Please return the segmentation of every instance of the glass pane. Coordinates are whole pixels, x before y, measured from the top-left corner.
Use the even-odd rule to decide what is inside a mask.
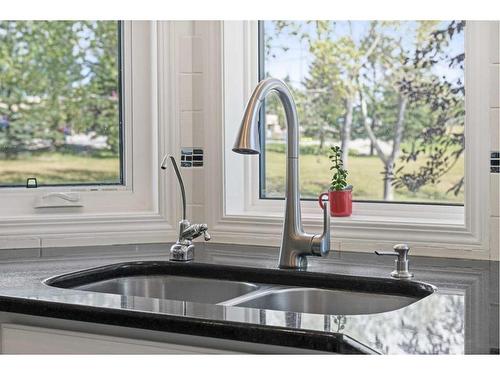
[[[35,177],[40,185],[122,184],[121,141],[120,23],[115,21],[0,21],[0,186],[25,186],[28,178]]]
[[[348,170],[348,183],[353,186],[354,200],[419,202],[424,203],[463,204],[465,99],[464,78],[465,49],[464,44],[465,22],[456,21],[261,21],[260,26],[261,79],[270,76],[282,79],[291,87],[297,105],[300,125],[300,169],[302,198],[316,198],[320,193],[329,190],[331,177],[329,156],[330,146],[342,146],[344,167]],[[261,197],[266,198],[284,197],[285,151],[286,126],[282,108],[276,98],[269,98],[266,102],[261,140],[265,141],[265,151],[261,157]]]

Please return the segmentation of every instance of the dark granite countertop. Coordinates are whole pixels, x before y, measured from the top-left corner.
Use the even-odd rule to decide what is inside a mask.
[[[411,268],[415,275],[415,280],[432,284],[439,288],[436,292],[406,307],[390,312],[362,315],[324,315],[267,310],[117,295],[51,287],[42,282],[47,278],[84,269],[123,262],[142,261],[165,261],[168,245],[137,245],[130,252],[130,246],[89,248],[65,253],[62,249],[42,252],[41,257],[0,261],[0,311],[67,319],[236,340],[344,353],[493,353],[498,352],[498,262],[419,257],[411,258]],[[334,253],[326,259],[312,258],[307,272],[345,275],[386,279],[389,284],[392,261],[383,261],[372,254],[360,253]],[[196,263],[222,264],[263,269],[275,269],[277,249],[210,244],[197,248]],[[295,271],[288,271],[292,279]]]

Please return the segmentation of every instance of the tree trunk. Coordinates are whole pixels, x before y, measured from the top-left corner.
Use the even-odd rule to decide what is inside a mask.
[[[353,109],[354,103],[353,98],[349,96],[345,102],[345,110],[344,122],[341,133],[341,148],[343,152],[342,157],[342,161],[345,169],[349,168],[348,167],[348,160],[349,146],[351,131],[353,116]]]
[[[369,156],[374,156],[375,152],[375,145],[373,141],[373,140],[370,139],[370,147]],[[377,120],[374,116],[373,118],[370,124],[369,123],[370,128],[372,131],[373,134],[377,124]]]
[[[392,184],[393,180],[393,173],[394,163],[396,159],[399,154],[401,143],[404,131],[404,118],[406,109],[407,99],[399,94],[398,99],[398,118],[394,130],[392,151],[387,160],[385,164],[384,183],[384,200],[393,200],[394,198],[393,188]]]
[[[368,123],[367,106],[362,92],[360,90],[359,94],[360,100],[361,114],[364,127],[369,138],[379,157],[384,164],[384,200],[393,200],[394,196],[392,183],[393,177],[394,162],[398,156],[404,131],[404,118],[406,109],[407,99],[399,94],[398,99],[398,116],[397,121],[394,127],[393,144],[391,154],[387,156],[383,152],[373,131],[372,126]]]
[[[14,146],[13,145],[14,142],[12,138],[13,136],[11,133],[12,121],[9,115],[7,115],[7,119],[6,120],[8,125],[6,126],[5,131],[6,146],[5,151],[5,158],[8,160],[15,159],[19,150],[18,151],[18,147]]]
[[[366,132],[370,140],[371,144],[377,153],[380,159],[383,161],[384,165],[387,163],[387,157],[383,152],[373,131],[373,127],[368,123],[367,106],[362,91],[359,91],[360,104],[362,121]]]
[[[319,135],[319,139],[320,143],[319,146],[319,150],[322,151],[324,146],[325,140],[325,132],[323,128],[323,126],[320,130]]]
[[[394,195],[392,183],[393,179],[389,176],[392,176],[393,170],[393,163],[389,163],[389,160],[388,162],[385,166],[384,173],[384,187],[383,194],[384,200],[388,201],[392,201],[394,199]]]

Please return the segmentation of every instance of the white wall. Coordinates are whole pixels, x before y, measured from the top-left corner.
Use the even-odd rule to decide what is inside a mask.
[[[492,77],[490,89],[490,111],[490,135],[491,139],[490,150],[500,152],[500,77],[500,22],[494,22],[494,27],[492,27],[490,42],[491,42],[490,68]],[[490,247],[491,259],[500,260],[499,239],[499,235],[500,223],[499,218],[500,204],[499,200],[500,194],[500,174],[496,173],[490,173],[490,198],[491,203],[490,220]]]
[[[179,127],[180,137],[180,143],[176,158],[179,163],[180,149],[184,147],[202,147],[206,149],[204,142],[204,102],[203,98],[204,92],[204,56],[205,52],[204,41],[200,34],[200,30],[204,23],[192,21],[176,21],[173,25],[174,51],[174,67],[177,80],[177,95],[179,99],[176,111],[176,120],[175,125]],[[187,207],[187,216],[190,221],[198,223],[204,222],[203,187],[198,183],[204,180],[204,168],[200,167],[182,168],[181,171],[186,189]],[[205,154],[205,163],[209,162],[208,158]]]

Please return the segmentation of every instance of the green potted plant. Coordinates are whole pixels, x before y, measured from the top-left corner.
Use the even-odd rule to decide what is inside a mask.
[[[319,203],[322,209],[323,207],[323,197],[328,196],[330,208],[330,216],[350,216],[352,213],[352,186],[347,183],[347,179],[348,171],[343,167],[342,154],[342,149],[338,146],[332,146],[330,150],[329,158],[331,163],[330,171],[332,172],[331,184],[328,192],[322,193],[319,197]]]

